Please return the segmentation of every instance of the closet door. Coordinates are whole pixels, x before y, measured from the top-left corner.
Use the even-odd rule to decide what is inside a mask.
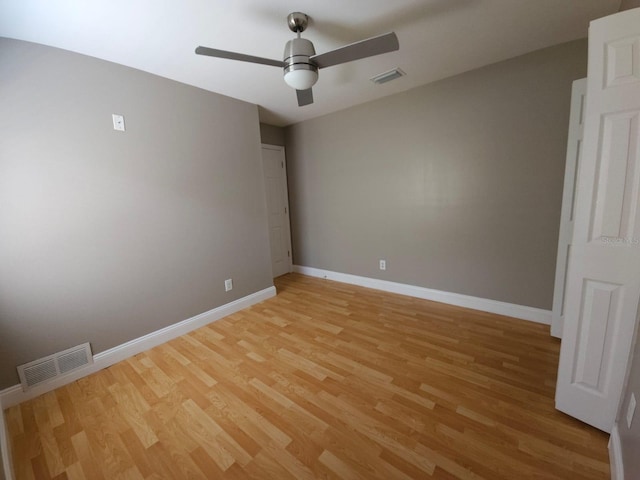
[[[578,177],[579,159],[582,148],[587,78],[573,81],[572,91],[571,106],[563,191],[563,196],[560,225],[552,312],[551,335],[560,338],[562,337],[564,319],[566,284],[569,254],[573,233],[573,228],[575,213],[575,204],[576,182]]]
[[[640,9],[635,9],[593,21],[589,33],[589,60],[583,149],[579,174],[573,238],[569,258],[564,325],[556,397],[557,408],[594,426],[608,432],[613,426],[624,381],[640,296]]]
[[[263,169],[265,186],[268,224],[273,278],[277,277],[292,271],[291,243],[290,224],[288,206],[288,197],[285,154],[284,147],[262,144],[262,151]]]

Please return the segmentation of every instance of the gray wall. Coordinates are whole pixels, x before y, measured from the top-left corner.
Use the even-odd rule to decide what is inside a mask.
[[[628,376],[628,382],[622,397],[622,402],[617,420],[621,443],[621,447],[623,458],[625,478],[630,479],[640,479],[640,456],[638,455],[640,451],[640,340],[640,332],[636,332],[635,346]],[[638,402],[631,428],[627,427],[626,416],[631,393],[635,394],[636,401]],[[639,310],[636,329],[640,329],[640,308]]]
[[[620,10],[626,10],[640,7],[640,0],[622,0]]]
[[[542,50],[399,94],[288,127],[286,133],[294,260],[297,264],[547,309],[551,309],[572,80],[586,76],[586,39]],[[387,271],[378,271],[378,259],[387,259]]]
[[[256,106],[111,63],[57,49],[0,38],[0,278],[0,389],[18,383],[15,366],[89,340],[97,353],[272,285],[261,161],[258,112]],[[113,131],[111,113],[124,114],[127,132]],[[225,278],[234,278],[234,290],[224,293]]]
[[[285,131],[283,127],[280,127],[262,123],[260,123],[260,129],[261,141],[265,144],[281,146],[285,146]]]

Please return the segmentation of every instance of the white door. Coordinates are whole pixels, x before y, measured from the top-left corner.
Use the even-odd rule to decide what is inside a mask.
[[[573,81],[571,104],[563,194],[560,225],[552,312],[551,335],[561,338],[563,329],[566,282],[570,246],[572,239],[575,208],[575,198],[577,175],[582,146],[587,78]]]
[[[609,433],[613,425],[623,386],[633,336],[640,291],[640,9],[634,9],[594,21],[590,25],[588,75],[583,149],[578,181],[574,232],[569,262],[564,325],[556,397],[556,408]]]
[[[273,277],[275,278],[292,270],[291,248],[286,171],[284,148],[279,146],[262,145],[262,155],[268,217],[268,223]]]

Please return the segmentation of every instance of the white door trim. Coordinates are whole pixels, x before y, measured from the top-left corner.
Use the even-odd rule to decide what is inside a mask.
[[[611,480],[624,480],[624,468],[619,431],[616,423],[612,429],[610,439],[608,445],[610,465]]]
[[[12,464],[12,455],[9,440],[8,429],[5,421],[4,414],[1,403],[0,404],[0,450],[2,458],[2,465],[0,465],[4,472],[4,478],[7,480],[13,480],[14,478]]]

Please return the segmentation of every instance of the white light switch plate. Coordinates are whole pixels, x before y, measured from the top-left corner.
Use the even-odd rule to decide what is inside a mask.
[[[232,290],[233,286],[233,284],[232,279],[228,279],[224,281],[225,287],[225,291],[229,291]]]
[[[125,131],[125,125],[124,118],[122,115],[116,114],[112,114],[113,126],[114,130],[119,131]]]
[[[628,428],[631,428],[631,426],[636,406],[636,400],[634,392],[633,394],[632,392],[628,407],[626,417]]]

